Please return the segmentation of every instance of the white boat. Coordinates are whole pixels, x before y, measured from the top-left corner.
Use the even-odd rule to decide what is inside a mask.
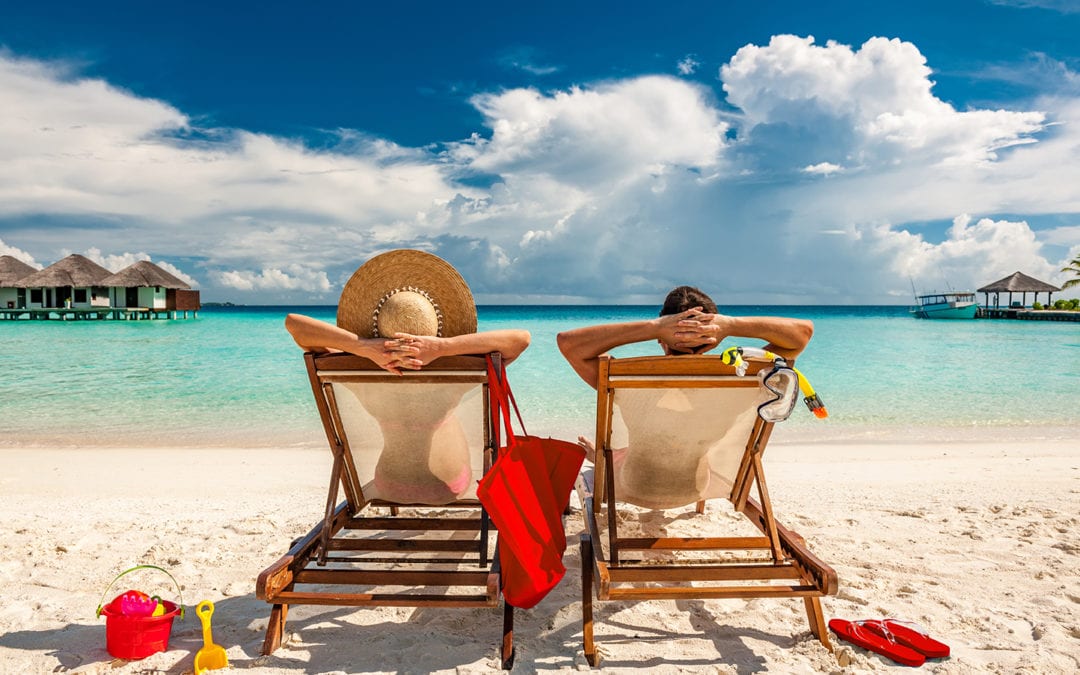
[[[911,308],[911,313],[918,318],[937,319],[971,319],[975,318],[978,308],[975,294],[971,292],[948,292],[920,295],[916,297],[920,305]]]

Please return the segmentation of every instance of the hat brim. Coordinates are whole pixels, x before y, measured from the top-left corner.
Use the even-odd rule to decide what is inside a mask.
[[[354,272],[342,291],[337,312],[337,325],[356,334],[360,338],[378,337],[375,310],[386,296],[396,290],[414,288],[423,291],[436,305],[442,316],[441,337],[450,337],[477,332],[477,311],[470,289],[463,278],[452,265],[435,255],[420,250],[400,249],[380,254],[370,259]]]

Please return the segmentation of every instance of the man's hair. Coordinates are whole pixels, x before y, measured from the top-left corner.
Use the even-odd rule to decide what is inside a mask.
[[[714,314],[719,313],[716,304],[710,297],[698,288],[690,286],[679,286],[668,293],[660,311],[660,316],[677,314],[695,307],[701,307],[704,312]]]

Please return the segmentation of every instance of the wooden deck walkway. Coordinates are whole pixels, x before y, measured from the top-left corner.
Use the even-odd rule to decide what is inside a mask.
[[[1016,308],[979,308],[976,318],[991,319],[1004,319],[1048,321],[1080,322],[1080,311],[1036,310]]]
[[[0,308],[0,320],[126,320],[187,319],[189,315],[189,310],[173,310],[139,307],[114,308],[97,307],[93,308],[58,308],[8,309]],[[193,318],[198,318],[198,311],[190,311]]]

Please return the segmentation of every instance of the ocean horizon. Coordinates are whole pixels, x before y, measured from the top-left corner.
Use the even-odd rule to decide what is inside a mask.
[[[326,445],[299,349],[282,326],[287,313],[296,312],[334,322],[335,305],[207,305],[196,318],[147,321],[1,321],[0,446],[234,447],[285,447]],[[777,315],[811,319],[816,333],[798,363],[828,406],[830,418],[818,421],[802,405],[776,430],[775,442],[832,442],[1075,437],[1080,425],[1080,325],[1069,323],[999,320],[931,321],[910,318],[907,305],[725,305],[720,310],[733,315]],[[655,317],[657,305],[479,305],[479,330],[516,327],[532,332],[532,346],[510,367],[509,378],[530,433],[567,438],[592,434],[596,394],[576,376],[556,348],[556,333],[576,326]],[[654,344],[637,344],[614,350],[617,357],[660,353]],[[759,345],[760,341],[731,339],[723,344]]]

